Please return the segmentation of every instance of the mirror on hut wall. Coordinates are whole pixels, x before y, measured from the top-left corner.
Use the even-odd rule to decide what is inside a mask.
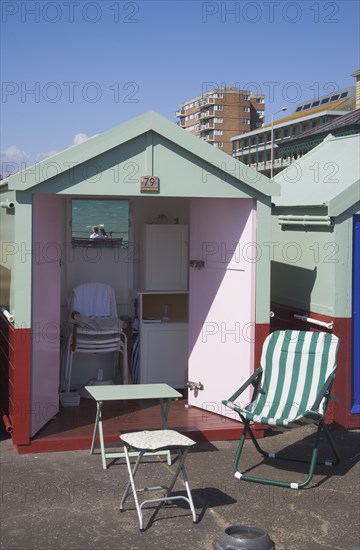
[[[72,246],[115,246],[123,248],[128,248],[129,244],[129,201],[118,199],[92,199],[74,198],[71,203]]]

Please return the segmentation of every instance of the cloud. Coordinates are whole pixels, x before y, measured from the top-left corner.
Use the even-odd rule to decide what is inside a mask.
[[[51,150],[44,152],[40,152],[34,155],[32,155],[21,149],[16,145],[12,145],[0,150],[0,172],[4,178],[6,177],[19,171],[19,170],[23,170],[35,164],[58,153],[58,150]],[[73,136],[73,145],[78,145],[91,137],[84,133],[78,133]]]
[[[25,168],[29,165],[30,159],[30,155],[15,145],[11,145],[8,147],[0,150],[0,172],[3,177],[7,177],[7,176]]]
[[[26,161],[30,158],[30,155],[25,152],[15,145],[12,145],[4,149],[1,149],[1,156],[2,162],[11,162],[20,163]]]
[[[76,145],[77,145],[87,140],[89,137],[87,134],[83,133],[78,133],[77,135],[76,133],[73,139],[73,144]]]

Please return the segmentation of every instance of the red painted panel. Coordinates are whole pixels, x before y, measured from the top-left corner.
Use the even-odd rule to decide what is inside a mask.
[[[256,324],[255,331],[255,352],[254,371],[260,366],[260,362],[261,358],[262,348],[264,341],[270,332],[270,324],[269,323],[265,324]]]
[[[2,315],[0,317],[0,338],[2,350],[1,363],[1,385],[4,390],[1,396],[1,406],[3,413],[7,415],[12,426],[12,435],[14,444],[28,444],[30,439],[29,437],[30,415],[30,353],[31,329],[17,329],[7,322]]]
[[[334,405],[334,421],[342,427],[347,428],[360,428],[360,414],[355,414],[351,413],[352,401],[352,318],[339,318],[334,320],[333,333],[337,335],[340,340],[340,344],[338,364],[333,393],[337,396],[338,401]]]

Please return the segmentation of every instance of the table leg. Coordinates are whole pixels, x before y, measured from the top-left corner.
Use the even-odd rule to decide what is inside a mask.
[[[100,410],[99,404],[97,401],[97,409],[94,428],[93,434],[91,447],[90,452],[90,454],[93,454],[94,452],[95,445],[96,441],[96,437],[98,430],[99,416],[101,411]]]
[[[97,432],[99,432],[99,438],[101,454],[102,462],[103,469],[107,469],[104,440],[102,421],[102,402],[98,401],[97,404],[97,410],[94,429],[91,448],[90,454],[93,454],[95,446]]]
[[[160,398],[160,402],[162,418],[162,429],[167,429],[167,421],[169,413],[170,405],[172,400],[167,398],[165,406],[164,404],[164,399]]]
[[[165,405],[164,403],[164,399],[160,398],[160,403],[162,418],[162,429],[167,429],[167,420],[168,418],[171,401],[171,399],[167,399]],[[170,451],[166,451],[167,457],[167,464],[170,465],[172,464]]]

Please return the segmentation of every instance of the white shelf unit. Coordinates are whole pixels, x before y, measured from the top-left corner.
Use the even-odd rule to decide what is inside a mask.
[[[188,360],[188,291],[141,291],[137,293],[139,306],[140,367],[139,383],[166,383],[175,388],[186,388]],[[167,320],[162,320],[165,312]]]

